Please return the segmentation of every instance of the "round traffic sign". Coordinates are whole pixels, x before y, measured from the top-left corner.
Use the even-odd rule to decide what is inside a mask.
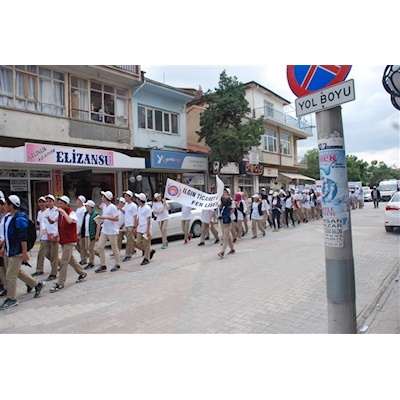
[[[336,84],[345,80],[350,72],[352,66],[348,65],[287,65],[287,76],[289,85],[292,91],[296,96],[300,97]]]

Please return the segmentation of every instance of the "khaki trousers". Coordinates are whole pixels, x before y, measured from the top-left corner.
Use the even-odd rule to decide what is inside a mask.
[[[76,244],[63,244],[62,247],[62,256],[60,262],[60,272],[58,280],[58,284],[64,287],[67,276],[68,265],[71,265],[77,273],[79,275],[85,275],[86,273],[81,266],[73,256],[73,251]]]
[[[162,243],[167,243],[167,232],[168,220],[163,220],[165,221],[159,221],[158,224],[160,231],[162,235]]]
[[[115,265],[120,265],[120,253],[118,247],[117,240],[118,242],[118,234],[113,235],[109,235],[102,233],[101,233],[98,246],[99,250],[101,266],[106,266],[105,249],[106,242],[109,241],[115,258]]]
[[[265,231],[263,219],[257,220],[253,219],[251,220],[252,224],[252,231],[253,237],[256,236],[257,236],[257,227],[264,235],[265,233]]]
[[[151,245],[151,236],[146,239],[144,238],[142,233],[137,232],[136,245],[136,247],[140,250],[144,251],[144,258],[148,260],[150,259]]]
[[[44,251],[45,257],[49,259],[51,264],[51,275],[52,275],[56,276],[57,274],[59,262],[59,242],[55,241],[43,241],[44,243]]]
[[[136,246],[136,241],[134,236],[133,231],[134,228],[131,226],[127,227],[126,228],[126,239],[127,237],[126,244],[125,255],[128,257],[132,256],[133,253]]]
[[[221,220],[221,227],[223,238],[223,242],[221,252],[224,253],[225,253],[226,249],[228,246],[229,244],[230,249],[234,249],[233,244],[231,236],[231,224],[223,224]]]
[[[92,241],[88,235],[86,238],[85,236],[85,248],[87,249],[89,257],[89,261],[88,262],[93,265],[94,265],[95,257],[95,249],[96,241],[94,238]]]
[[[184,233],[184,240],[188,240],[189,234],[189,232],[190,220],[181,220],[181,223],[182,229]]]

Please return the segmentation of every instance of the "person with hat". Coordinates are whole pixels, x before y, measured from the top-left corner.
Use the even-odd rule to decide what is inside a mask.
[[[21,279],[27,284],[30,289],[35,288],[34,298],[39,297],[46,282],[40,282],[34,278],[29,274],[25,273],[21,267],[23,263],[28,263],[30,258],[27,250],[28,230],[28,220],[25,215],[25,213],[20,211],[20,207],[21,203],[20,198],[16,195],[10,195],[5,202],[5,210],[7,213],[1,221],[2,239],[0,247],[4,253],[4,262],[6,287],[3,292],[7,297],[3,304],[0,306],[0,310],[4,310],[19,305],[16,298],[17,278]]]
[[[125,224],[126,216],[125,218],[124,208],[126,205],[126,200],[123,196],[118,199],[118,203],[117,207],[119,215],[119,221],[118,219],[119,227],[119,232],[117,242],[118,250],[121,251],[122,247],[122,243],[125,236],[126,239],[126,228]],[[128,261],[124,259],[123,261]],[[132,228],[133,230],[133,225]]]
[[[274,192],[271,204],[271,208],[273,227],[273,232],[278,232],[278,229],[280,229],[280,221],[282,210],[282,204],[278,192]]]
[[[4,254],[0,253],[0,293],[3,292],[5,285],[5,273],[4,266],[3,255]],[[0,191],[0,224],[5,214],[5,199],[4,195],[2,191]],[[1,229],[0,232],[0,243],[2,240],[1,233]]]
[[[100,256],[100,261],[101,265],[94,271],[97,273],[107,272],[105,253],[105,248],[107,241],[109,241],[115,258],[115,265],[111,268],[111,272],[114,272],[120,269],[120,255],[117,244],[119,231],[119,215],[117,207],[112,203],[113,197],[113,193],[110,191],[101,191],[103,207],[102,215],[98,216],[98,218],[102,223],[102,228],[99,241],[98,248]]]
[[[88,264],[83,269],[87,270],[94,267],[95,253],[95,244],[99,241],[101,228],[101,224],[96,222],[96,217],[100,215],[96,208],[94,201],[88,199],[85,203],[86,212],[84,216],[82,225],[80,233],[80,236],[85,239],[85,247],[88,252]]]
[[[265,211],[263,211],[263,225],[265,229],[266,227],[266,222],[268,222],[270,228],[272,228],[272,222],[270,216],[270,205],[272,198],[273,190],[270,190],[269,195],[268,195],[266,190],[267,189],[263,188],[261,189],[260,202],[264,204],[263,205],[265,209]]]
[[[252,239],[253,239],[257,238],[257,234],[258,232],[257,227],[262,233],[264,237],[265,235],[265,230],[263,222],[263,212],[265,211],[265,207],[263,203],[260,201],[260,197],[259,194],[253,194],[252,198],[251,211],[250,217],[252,224],[252,235],[253,233]]]
[[[46,208],[47,210],[46,203],[46,198],[42,195],[38,200],[38,205],[39,209],[37,213],[36,221],[39,228],[39,233],[38,237],[40,246],[37,257],[36,270],[36,275],[42,275],[44,272],[44,263],[46,256],[46,245],[45,241],[47,241],[47,235],[43,233],[42,225],[42,221],[45,214]]]
[[[152,207],[152,211],[157,220],[160,231],[162,235],[162,249],[166,249],[168,246],[167,233],[167,229],[169,218],[169,207],[167,203],[165,197],[163,200],[161,193],[155,193],[154,197],[154,201]]]
[[[43,241],[45,257],[49,259],[51,264],[51,272],[46,281],[56,280],[58,268],[59,261],[58,220],[59,214],[55,202],[55,197],[51,194],[44,196],[46,199],[46,204],[47,208],[44,213],[41,222],[41,226],[42,234],[41,241]],[[43,275],[43,271],[38,271],[34,272],[33,276]]]
[[[60,271],[58,281],[50,291],[52,293],[57,292],[64,288],[67,276],[68,265],[72,266],[78,275],[76,283],[80,283],[88,276],[73,255],[73,251],[78,239],[77,229],[76,225],[78,222],[78,218],[76,213],[70,206],[70,198],[65,195],[58,198],[58,206],[57,210],[59,213],[58,223],[59,235],[59,242],[62,247],[62,254],[60,262]]]
[[[221,204],[218,218],[221,222],[222,238],[222,246],[221,250],[217,255],[221,258],[223,258],[226,250],[229,245],[230,249],[229,254],[234,254],[235,252],[231,232],[231,226],[232,220],[231,216],[232,212],[232,199],[225,195],[221,197]]]
[[[146,204],[147,197],[143,192],[139,194],[135,193],[138,205],[138,212],[135,218],[134,234],[136,235],[136,247],[144,252],[144,258],[140,265],[147,265],[154,255],[156,251],[153,249],[151,249],[152,225],[151,221],[152,219],[152,211],[150,206]]]
[[[76,212],[78,220],[77,225],[78,241],[76,247],[77,250],[80,254],[80,265],[87,265],[88,252],[85,246],[85,238],[80,235],[82,225],[84,216],[86,212],[86,208],[84,204],[86,203],[86,199],[84,195],[79,195],[76,199],[77,208]]]
[[[122,262],[126,262],[132,259],[132,255],[137,252],[135,249],[136,245],[135,236],[133,232],[134,228],[134,221],[137,214],[138,206],[133,200],[133,192],[128,190],[124,192],[125,205],[121,210],[125,217],[126,242],[125,251],[125,256]]]

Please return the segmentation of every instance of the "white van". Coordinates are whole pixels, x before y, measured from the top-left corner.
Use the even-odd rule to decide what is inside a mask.
[[[392,179],[388,180],[384,180],[380,182],[378,187],[377,188],[380,192],[381,200],[384,201],[389,201],[393,194],[397,191],[398,187],[398,184],[396,179]]]

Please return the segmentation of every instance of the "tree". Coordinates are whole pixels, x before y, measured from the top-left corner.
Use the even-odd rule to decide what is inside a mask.
[[[353,182],[357,182],[361,181],[365,186],[368,181],[368,177],[367,173],[368,167],[368,163],[358,159],[356,155],[346,155],[348,181]]]
[[[247,117],[251,110],[245,96],[245,89],[242,83],[238,82],[236,77],[228,77],[225,70],[220,74],[219,87],[213,92],[209,91],[204,95],[204,99],[208,106],[205,111],[201,114],[200,121],[201,130],[196,132],[199,136],[198,143],[204,138],[206,144],[210,149],[209,157],[211,162],[219,161],[221,165],[225,165],[230,162],[241,162],[249,152],[253,146],[259,146],[261,141],[261,137],[264,133],[263,120],[263,116],[256,120]]]
[[[318,180],[320,179],[319,158],[319,153],[317,149],[311,149],[306,152],[304,156],[305,162],[306,160],[307,169],[303,169],[298,171],[298,173],[308,176],[314,179]]]

